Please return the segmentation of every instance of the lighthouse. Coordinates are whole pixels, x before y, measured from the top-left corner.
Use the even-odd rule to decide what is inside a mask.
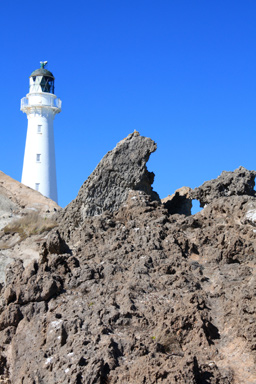
[[[55,156],[54,133],[54,128],[53,124],[55,115],[61,112],[61,101],[54,93],[54,77],[52,73],[45,68],[47,61],[43,61],[39,69],[35,70],[29,77],[29,93],[21,99],[21,111],[27,114],[28,124],[24,158],[22,176],[21,182],[29,187],[38,191],[45,196],[57,202],[57,193],[56,170]]]

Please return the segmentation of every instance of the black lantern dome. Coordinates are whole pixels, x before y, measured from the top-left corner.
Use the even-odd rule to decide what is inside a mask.
[[[46,63],[47,65],[47,61],[43,61],[45,62],[39,62],[41,63],[41,67],[37,70],[33,71],[29,78],[30,78],[30,93],[44,92],[54,94],[54,81],[55,79],[52,73],[46,69],[45,68]]]
[[[54,79],[54,77],[52,73],[46,69],[44,68],[40,68],[32,72],[32,75],[31,73],[30,77],[37,76],[43,76],[50,77]]]

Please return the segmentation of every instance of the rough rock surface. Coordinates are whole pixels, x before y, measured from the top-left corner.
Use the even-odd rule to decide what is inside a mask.
[[[256,197],[247,195],[219,197],[208,204],[203,210],[192,216],[172,214],[158,201],[152,201],[150,195],[142,191],[131,190],[119,209],[112,212],[106,210],[100,215],[84,218],[78,225],[71,215],[74,209],[72,204],[67,207],[65,215],[59,214],[59,227],[52,230],[42,246],[40,259],[25,267],[19,259],[7,269],[6,282],[1,291],[0,316],[0,382],[14,384],[74,384],[141,384],[145,383],[216,384],[256,384],[256,325],[255,321],[256,301],[256,274],[255,263],[256,241]]]
[[[227,197],[235,195],[244,195],[255,196],[255,191],[254,191],[256,171],[250,171],[241,166],[233,172],[223,171],[218,178],[213,180],[207,181],[201,186],[194,189],[191,193],[192,199],[200,200],[200,206],[203,207],[219,197]]]
[[[192,203],[192,199],[190,196],[192,189],[188,187],[182,187],[175,191],[171,196],[169,195],[165,198],[161,200],[161,201],[168,210],[169,214],[176,214],[174,213],[182,214],[187,215],[185,216],[191,215]]]
[[[37,219],[39,224],[40,219],[44,222],[49,220],[57,211],[61,209],[55,202],[50,199],[45,197],[38,192],[18,182],[0,171],[0,283],[5,281],[5,269],[7,264],[20,257],[24,262],[26,266],[31,260],[39,258],[39,245],[42,240],[43,234],[32,236],[23,236],[19,233],[15,233],[11,231],[5,231],[6,226],[15,227],[17,222],[26,218]]]
[[[0,229],[4,227],[7,223],[11,221],[15,215],[20,215],[26,211],[37,211],[41,213],[45,213],[54,212],[60,209],[57,203],[48,198],[47,198],[38,192],[22,184],[0,171]]]
[[[72,216],[79,222],[88,216],[93,216],[108,211],[112,212],[117,210],[126,199],[130,190],[140,190],[145,192],[155,200],[160,200],[158,194],[152,190],[151,186],[154,180],[154,173],[147,170],[146,165],[151,153],[155,151],[157,147],[155,142],[149,138],[141,136],[136,130],[126,138],[119,142],[113,150],[108,152],[82,186],[76,199],[70,203],[68,207],[64,210],[64,216],[67,211],[69,215],[72,211]]]

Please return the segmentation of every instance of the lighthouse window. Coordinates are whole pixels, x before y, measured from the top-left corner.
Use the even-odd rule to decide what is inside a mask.
[[[38,191],[39,191],[39,189],[40,183],[35,183],[35,190]]]
[[[40,82],[40,87],[41,85],[42,92],[53,93],[54,93],[54,80],[48,77],[44,76],[43,76]]]
[[[41,133],[42,131],[42,125],[38,125],[37,129],[37,133]]]
[[[36,161],[39,162],[41,161],[41,154],[36,154]]]

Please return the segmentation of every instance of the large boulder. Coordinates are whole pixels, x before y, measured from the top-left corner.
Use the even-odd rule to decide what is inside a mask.
[[[155,142],[149,138],[141,136],[137,131],[132,132],[128,137],[119,142],[114,149],[106,154],[95,169],[82,186],[76,199],[67,206],[64,212],[64,216],[68,215],[79,221],[87,217],[101,214],[105,211],[113,212],[118,210],[121,205],[127,198],[130,190],[137,190],[145,192],[151,199],[160,201],[158,194],[154,192],[151,186],[154,180],[154,173],[148,171],[146,165],[151,153],[155,152],[157,146]]]
[[[255,196],[255,191],[254,191],[256,171],[252,170],[253,171],[248,170],[241,166],[233,172],[223,171],[220,176],[215,179],[204,182],[200,187],[194,189],[191,193],[191,198],[195,199],[200,201],[200,206],[202,207],[221,197],[228,197],[236,195],[244,195]]]

